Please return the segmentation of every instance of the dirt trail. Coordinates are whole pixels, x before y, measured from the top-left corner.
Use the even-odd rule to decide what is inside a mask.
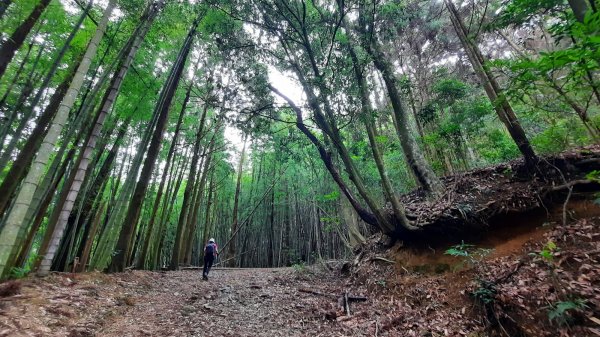
[[[97,333],[103,336],[131,336],[146,335],[169,336],[292,336],[321,335],[317,332],[325,322],[320,322],[304,318],[306,308],[311,306],[313,299],[307,296],[299,296],[296,290],[297,284],[284,281],[289,277],[290,269],[214,270],[208,282],[201,281],[197,271],[186,271],[161,274],[160,281],[145,294],[134,299],[135,305],[121,317],[115,317]],[[329,326],[322,335],[329,335],[333,327]]]
[[[3,302],[3,309],[0,313],[0,336],[238,336],[321,336],[354,335],[335,322],[324,319],[320,311],[324,298],[317,295],[299,292],[298,289],[310,289],[327,293],[333,290],[323,278],[318,285],[311,281],[306,271],[299,273],[290,268],[277,269],[225,270],[213,270],[209,281],[202,281],[198,271],[160,272],[137,271],[112,275],[96,273],[80,274],[56,274],[44,279],[31,279],[23,281],[21,293]]]
[[[90,273],[78,274],[60,273],[41,279],[32,277],[14,282],[14,292],[10,293],[11,283],[0,284],[0,336],[63,336],[76,337],[99,336],[312,336],[501,336],[486,327],[494,319],[519,336],[564,336],[600,335],[599,323],[588,317],[600,318],[600,231],[600,218],[591,216],[600,213],[600,208],[590,203],[575,203],[569,218],[585,217],[570,221],[569,226],[541,226],[545,221],[541,218],[525,228],[515,221],[515,226],[491,231],[476,245],[497,249],[482,264],[466,269],[453,267],[461,261],[443,254],[443,249],[429,247],[419,252],[406,249],[401,251],[385,250],[373,242],[343,277],[339,273],[341,264],[329,271],[321,267],[266,269],[214,269],[208,281],[202,281],[199,269],[168,272],[131,271],[117,274]],[[560,317],[572,325],[562,325],[548,321],[549,307],[539,303],[561,303],[571,298],[583,299],[587,310],[572,310]],[[478,279],[491,280],[493,286],[487,310],[495,315],[491,320],[474,300],[473,293],[482,289]],[[367,297],[367,302],[351,302],[351,316],[347,315],[338,298],[346,292]],[[553,242],[560,248],[551,252],[551,257],[542,258],[540,253],[548,242]],[[393,259],[400,263],[388,263]]]

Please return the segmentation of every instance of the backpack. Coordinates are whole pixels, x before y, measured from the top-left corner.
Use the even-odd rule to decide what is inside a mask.
[[[214,243],[210,243],[206,246],[205,251],[205,255],[211,256],[209,255],[214,255],[215,249],[215,245]]]

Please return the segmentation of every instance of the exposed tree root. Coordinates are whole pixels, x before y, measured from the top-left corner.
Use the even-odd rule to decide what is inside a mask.
[[[532,175],[527,176],[522,174],[523,162],[519,160],[443,178],[446,189],[441,197],[433,201],[428,200],[424,192],[419,190],[400,197],[413,224],[419,227],[418,231],[399,231],[396,237],[408,243],[430,242],[438,237],[450,239],[464,236],[465,234],[485,230],[493,218],[512,213],[521,213],[541,208],[551,204],[563,204],[568,193],[569,198],[579,192],[600,191],[600,184],[585,177],[589,172],[600,169],[600,145],[575,150],[541,160]],[[390,206],[387,213],[392,214]]]

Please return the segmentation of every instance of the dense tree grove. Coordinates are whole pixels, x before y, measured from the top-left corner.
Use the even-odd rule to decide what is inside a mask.
[[[107,270],[175,268],[201,264],[202,246],[212,236],[223,250],[219,262],[227,266],[270,267],[346,257],[372,233],[381,232],[395,240],[418,228],[397,196],[419,187],[432,201],[444,193],[443,176],[521,157],[532,170],[542,155],[600,140],[600,17],[596,0],[473,0],[469,1],[361,0],[206,0],[17,0],[0,2],[0,272],[2,279],[29,272]]]

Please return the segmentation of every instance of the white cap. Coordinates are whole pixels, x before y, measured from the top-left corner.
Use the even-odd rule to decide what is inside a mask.
[[[209,241],[210,243],[214,243],[215,241],[215,239],[214,238],[210,238]]]

